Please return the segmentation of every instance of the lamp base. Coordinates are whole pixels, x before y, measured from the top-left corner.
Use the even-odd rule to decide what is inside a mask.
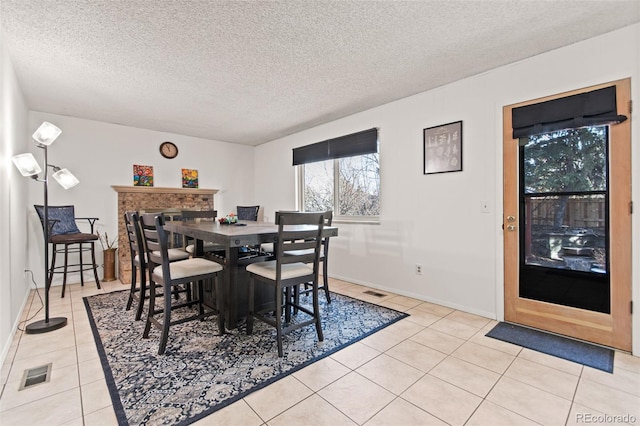
[[[67,318],[63,317],[58,317],[54,318],[50,318],[48,322],[43,320],[36,321],[26,326],[26,334],[37,334],[49,332],[63,327],[67,325]]]

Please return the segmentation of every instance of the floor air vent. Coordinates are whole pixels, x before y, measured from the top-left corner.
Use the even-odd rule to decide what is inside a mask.
[[[388,295],[380,293],[370,290],[368,290],[363,292],[364,294],[371,295],[377,297],[384,297]]]
[[[25,370],[23,376],[19,390],[22,390],[38,384],[49,382],[50,378],[52,363],[46,365]]]

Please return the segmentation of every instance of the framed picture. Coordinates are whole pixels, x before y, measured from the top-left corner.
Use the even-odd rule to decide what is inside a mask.
[[[442,173],[449,172],[462,171],[462,121],[459,121],[423,129],[424,157],[424,174]]]
[[[133,186],[153,186],[153,166],[139,165],[133,165]]]
[[[198,171],[194,169],[182,169],[182,188],[198,188]]]

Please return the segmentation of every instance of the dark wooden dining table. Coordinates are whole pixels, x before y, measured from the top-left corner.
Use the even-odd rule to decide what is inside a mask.
[[[247,315],[248,307],[248,275],[245,269],[247,265],[256,262],[272,259],[273,255],[250,249],[265,243],[274,243],[278,235],[278,226],[272,223],[247,221],[241,221],[236,224],[222,224],[210,221],[197,222],[190,222],[172,221],[165,224],[165,228],[174,233],[190,237],[196,240],[196,255],[200,256],[204,255],[203,242],[210,242],[221,247],[217,255],[215,251],[206,257],[223,265],[221,288],[224,308],[224,322],[226,329],[233,329],[237,327],[239,319]],[[265,288],[260,291],[256,291],[256,309],[273,301],[273,292]],[[323,230],[323,237],[334,237],[338,235],[338,228],[334,226],[326,226]],[[296,226],[292,228],[300,229],[311,228],[308,226]]]

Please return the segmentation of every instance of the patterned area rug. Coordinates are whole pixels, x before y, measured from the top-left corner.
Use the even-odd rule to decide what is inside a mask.
[[[149,339],[141,339],[145,321],[134,321],[134,310],[124,311],[129,291],[121,291],[83,298],[86,306],[119,425],[188,425],[244,397],[250,393],[329,355],[407,316],[407,314],[333,293],[331,305],[320,297],[324,342],[318,342],[314,325],[299,329],[286,336],[283,343],[285,356],[278,359],[274,328],[255,320],[253,335],[247,336],[244,324],[222,336],[217,335],[216,316],[210,317],[205,321],[193,321],[171,327],[166,353],[162,356],[157,355],[159,332],[153,328]]]

